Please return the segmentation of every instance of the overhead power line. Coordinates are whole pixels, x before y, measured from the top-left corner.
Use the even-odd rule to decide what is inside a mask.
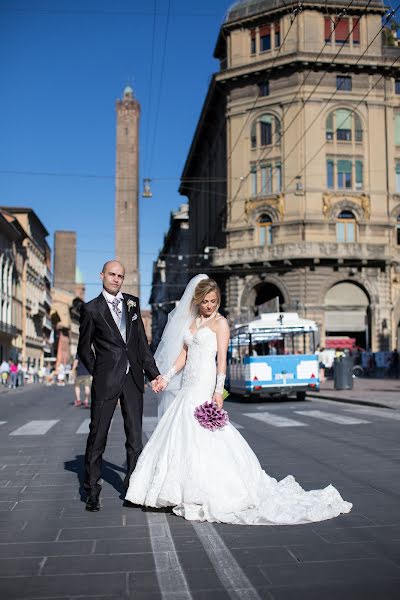
[[[305,137],[310,129],[315,123],[317,119],[334,97],[340,89],[335,88],[335,90],[316,116],[291,149],[281,162],[282,173],[284,165],[288,158]],[[380,34],[399,9],[400,5],[395,9],[390,11],[380,29],[367,46],[363,52],[358,58],[356,62],[352,65],[352,70],[358,64],[375,40]],[[325,71],[304,102],[299,110],[290,122],[281,133],[281,137],[286,133],[295,120],[300,114],[310,100],[312,96],[318,88],[327,73]],[[268,154],[272,151],[273,147],[267,149],[263,149],[258,156],[253,162],[258,163],[263,160],[265,160]],[[230,203],[231,205],[235,202],[243,184],[248,178],[252,172],[251,168],[243,178],[234,197]],[[244,210],[243,213],[231,224],[236,224],[244,216],[245,212]],[[372,0],[369,1],[362,14],[366,14],[367,9]],[[354,29],[354,25],[346,39],[347,42]],[[343,73],[347,75],[353,71],[348,70]],[[389,68],[393,67],[396,61],[395,60]],[[267,184],[268,185],[271,181],[272,174]],[[337,52],[334,58],[338,56],[339,52]],[[332,66],[337,64],[332,61]]]

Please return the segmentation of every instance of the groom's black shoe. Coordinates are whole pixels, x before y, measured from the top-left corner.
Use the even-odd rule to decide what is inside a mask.
[[[99,496],[97,495],[98,496],[89,495],[87,498],[86,503],[85,510],[92,512],[98,512],[100,509]]]

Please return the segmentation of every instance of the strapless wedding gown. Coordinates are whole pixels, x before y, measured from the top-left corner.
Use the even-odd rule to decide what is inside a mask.
[[[163,507],[172,506],[175,514],[190,520],[252,525],[273,525],[309,523],[333,518],[342,513],[349,513],[353,505],[343,500],[339,493],[331,484],[320,490],[304,491],[291,474],[278,482],[263,470],[256,456],[240,433],[230,423],[220,430],[210,431],[202,427],[194,417],[195,407],[212,398],[216,380],[216,362],[217,342],[215,332],[206,326],[197,330],[193,335],[188,331],[185,337],[188,353],[180,391],[159,422],[143,451],[131,477],[126,499],[134,503],[151,507]]]

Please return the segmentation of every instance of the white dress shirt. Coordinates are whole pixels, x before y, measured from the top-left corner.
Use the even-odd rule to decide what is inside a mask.
[[[121,333],[121,335],[126,343],[126,323],[124,302],[124,298],[121,292],[118,292],[116,296],[114,296],[103,289],[103,295],[107,302],[109,309],[114,320],[117,326]],[[119,317],[114,309],[112,304],[115,297],[121,300],[118,307],[121,311],[121,317]],[[128,360],[126,369],[126,373],[128,373],[130,368],[130,364]]]
[[[112,304],[115,297],[121,300],[118,306],[121,311],[121,316],[122,316],[124,308],[124,299],[122,293],[119,291],[116,296],[114,296],[108,292],[104,288],[102,292],[107,302],[109,309],[118,328],[120,328],[121,321],[121,317],[119,317],[116,312],[113,308]]]

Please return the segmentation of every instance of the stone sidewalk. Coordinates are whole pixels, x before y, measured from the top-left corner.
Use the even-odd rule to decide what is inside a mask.
[[[349,403],[383,407],[387,408],[400,410],[400,379],[391,379],[357,378],[353,380],[353,390],[335,390],[333,380],[327,380],[321,387],[320,392],[307,392],[307,397],[326,399]]]

